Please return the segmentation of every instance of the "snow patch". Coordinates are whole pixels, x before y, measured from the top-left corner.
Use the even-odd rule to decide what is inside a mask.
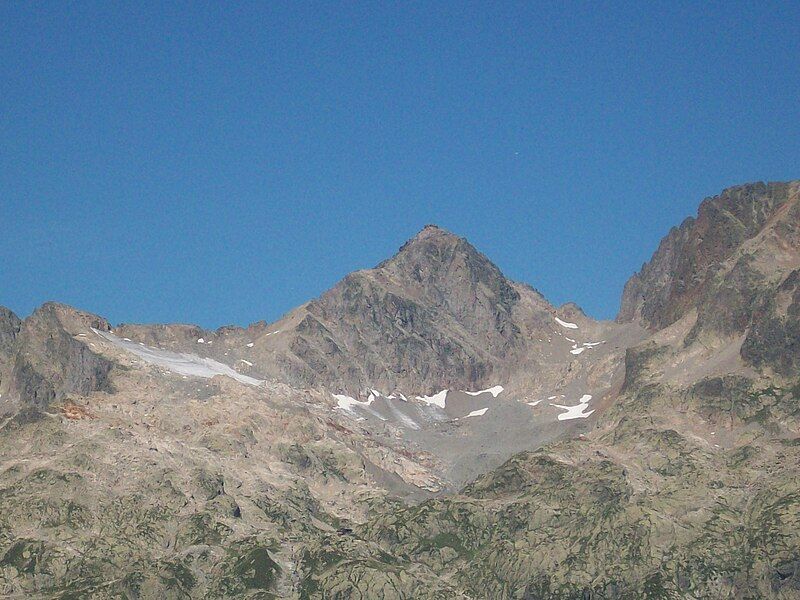
[[[496,398],[500,393],[504,391],[503,386],[495,385],[493,387],[475,392],[467,391],[465,393],[472,396],[477,396],[487,392],[492,394],[492,396]]]
[[[594,409],[587,412],[588,404],[592,397],[590,394],[584,394],[579,401],[579,404],[572,406],[566,406],[551,403],[551,406],[567,411],[558,415],[558,420],[562,421],[588,417],[595,412]]]
[[[355,406],[361,404],[365,404],[358,401],[351,397],[341,394],[333,394],[333,396],[337,401],[337,407],[343,410],[351,410]]]
[[[203,339],[202,337],[197,340],[197,343],[204,344],[205,342],[204,337]]]
[[[336,408],[347,411],[352,414],[356,414],[354,408],[359,407],[381,420],[385,421],[388,420],[373,409],[369,408],[375,399],[374,395],[370,394],[367,400],[363,402],[343,394],[333,394],[333,396],[337,401],[337,406]]]
[[[562,326],[566,328],[573,329],[577,329],[578,325],[573,323],[567,322],[562,320],[557,317],[555,317],[555,321]]]
[[[580,347],[582,348],[577,348],[570,350],[570,353],[574,355],[578,355],[585,351],[587,349],[584,347]]]
[[[472,411],[466,415],[465,416],[464,418],[474,417],[478,416],[482,416],[488,411],[488,407],[487,407],[485,408],[484,408]]]
[[[246,347],[250,348],[254,347],[254,343],[253,342],[249,342],[251,343],[246,344]]]
[[[249,361],[243,359],[239,359],[240,361],[241,362],[249,366],[253,366],[253,363]]]
[[[432,404],[444,409],[446,402],[446,398],[449,390],[443,390],[438,393],[431,396],[417,396],[416,399],[424,402],[428,404]]]

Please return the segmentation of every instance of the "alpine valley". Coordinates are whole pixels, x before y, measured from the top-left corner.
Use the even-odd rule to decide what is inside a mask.
[[[430,224],[377,267],[352,273],[326,292],[274,322],[207,330],[191,325],[116,324],[62,304],[46,303],[24,320],[0,307],[0,598],[526,599],[800,599],[800,181],[735,186],[701,202],[698,213],[667,233],[650,260],[626,283],[616,321],[595,321],[574,304],[554,307],[534,288],[511,280],[466,240]]]

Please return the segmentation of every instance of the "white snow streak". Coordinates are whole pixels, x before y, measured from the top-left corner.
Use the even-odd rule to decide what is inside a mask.
[[[572,323],[563,321],[557,317],[555,317],[555,321],[562,326],[566,328],[573,329],[577,329],[579,325]]]
[[[465,416],[464,418],[474,417],[478,416],[482,416],[488,411],[488,407],[487,407],[485,408],[484,408],[472,411],[466,415]]]
[[[374,402],[375,398],[374,394],[370,394],[367,400],[363,402],[342,394],[333,394],[333,396],[337,401],[337,408],[350,412],[351,414],[355,414],[355,408],[359,407],[381,420],[386,421],[387,419],[369,407]]]
[[[504,391],[503,387],[499,385],[492,386],[493,387],[475,392],[467,391],[465,393],[472,396],[477,396],[487,392],[492,394],[492,396],[496,398],[500,393]]]
[[[595,411],[593,410],[587,412],[588,404],[592,397],[590,394],[584,394],[581,398],[576,406],[567,406],[555,404],[550,405],[561,409],[567,412],[559,414],[557,418],[561,421],[588,417]]]
[[[393,416],[398,420],[404,425],[409,428],[415,430],[419,430],[420,428],[419,424],[417,423],[410,417],[401,412],[392,402],[388,402],[387,404]]]
[[[337,407],[344,410],[351,410],[355,406],[361,404],[366,404],[358,401],[351,397],[341,394],[333,394],[333,396],[337,401]]]

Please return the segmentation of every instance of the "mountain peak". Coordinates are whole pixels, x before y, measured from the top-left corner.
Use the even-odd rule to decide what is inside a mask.
[[[467,240],[435,225],[426,225],[419,233],[404,244],[394,256],[380,263],[374,271],[401,283],[406,289],[417,288],[417,293],[433,292],[438,301],[444,301],[445,296],[460,295],[456,290],[471,290],[478,285],[482,285],[496,293],[498,298],[517,299],[512,284],[492,261],[478,250]]]
[[[454,236],[454,234],[435,224],[430,223],[425,225],[415,237],[416,239],[427,237],[439,235],[447,235]]]
[[[409,247],[417,243],[434,240],[452,240],[456,241],[464,239],[435,224],[426,224],[419,232],[405,242],[399,249],[399,253],[404,251]]]
[[[509,365],[516,365],[516,357],[522,358],[529,341],[522,335],[528,324],[544,317],[550,307],[540,297],[508,280],[496,266],[465,239],[435,225],[426,225],[393,256],[373,268],[352,273],[304,308],[286,357],[279,376],[304,384],[335,386],[344,390],[355,390],[369,385],[382,388],[431,391],[446,388],[473,389],[489,386],[508,377]],[[523,293],[530,301],[521,303]]]

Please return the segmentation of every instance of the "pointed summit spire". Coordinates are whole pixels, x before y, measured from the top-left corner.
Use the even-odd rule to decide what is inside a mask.
[[[399,252],[402,252],[411,245],[417,242],[439,238],[444,239],[459,240],[464,239],[435,224],[426,224],[419,232],[405,242],[400,248]]]

